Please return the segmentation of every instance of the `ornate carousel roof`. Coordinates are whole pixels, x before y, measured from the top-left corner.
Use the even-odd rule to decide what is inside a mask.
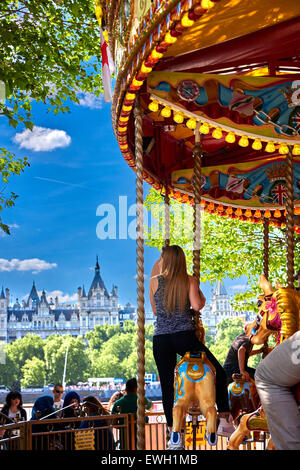
[[[112,118],[114,131],[122,153],[131,168],[135,169],[135,138],[133,109],[137,99],[143,111],[144,180],[157,189],[168,192],[169,196],[181,202],[193,204],[193,149],[195,142],[195,129],[200,131],[203,156],[201,167],[201,204],[206,211],[260,223],[264,217],[277,226],[285,225],[286,177],[286,155],[292,151],[294,166],[294,186],[295,230],[300,232],[300,48],[298,39],[300,32],[300,3],[293,0],[193,0],[178,1],[142,0],[112,0],[102,4],[104,26],[108,32],[109,46],[117,68],[117,74],[112,106]]]

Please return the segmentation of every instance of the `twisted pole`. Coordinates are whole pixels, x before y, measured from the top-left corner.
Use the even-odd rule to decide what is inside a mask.
[[[136,175],[136,203],[137,207],[136,211],[137,221],[136,255],[137,267],[137,328],[138,339],[137,343],[138,363],[138,377],[137,381],[138,385],[137,394],[137,450],[145,450],[145,320],[144,297],[144,228],[143,211],[144,207],[143,192],[143,155],[142,110],[137,98],[134,111],[135,121],[135,153]]]
[[[194,234],[193,257],[193,274],[198,280],[200,285],[200,251],[201,229],[201,208],[200,204],[201,198],[201,169],[202,147],[200,140],[199,128],[196,128],[195,133],[195,144],[193,149],[194,165],[193,185],[194,193],[194,199],[193,230]],[[197,338],[204,343],[205,338],[203,325],[200,312],[194,312],[194,316]]]
[[[165,215],[165,245],[168,246],[170,245],[170,200],[168,192],[168,186],[166,182],[165,187],[164,203]]]
[[[286,157],[286,191],[287,195],[286,202],[286,225],[287,233],[286,231],[287,249],[287,284],[289,288],[294,288],[294,200],[293,167],[293,158],[290,146],[289,151]]]
[[[269,222],[268,218],[264,218],[264,261],[263,259],[264,267],[264,275],[267,280],[269,276]]]

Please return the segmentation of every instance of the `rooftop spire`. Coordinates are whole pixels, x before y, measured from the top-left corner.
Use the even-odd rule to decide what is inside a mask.
[[[97,273],[98,272],[99,274],[100,270],[98,259],[98,254],[96,257],[96,261],[95,272]]]

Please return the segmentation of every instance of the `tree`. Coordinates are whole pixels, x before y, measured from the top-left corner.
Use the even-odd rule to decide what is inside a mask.
[[[17,367],[16,363],[11,359],[7,353],[5,353],[4,360],[0,362],[0,381],[1,385],[4,385],[8,387],[12,387],[13,383],[17,381],[18,380]],[[6,343],[5,348],[7,352],[7,350],[8,346]]]
[[[202,212],[201,217],[201,282],[214,282],[228,278],[234,279],[244,275],[248,277],[248,291],[244,293],[235,295],[235,308],[243,310],[255,308],[254,300],[259,292],[258,281],[259,276],[263,271],[263,225],[240,221]],[[170,200],[170,208],[171,244],[178,244],[183,248],[186,254],[188,268],[191,274],[193,243],[193,207]],[[159,192],[150,189],[144,204],[151,212],[152,225],[145,226],[146,236],[146,244],[160,250],[164,244],[164,221],[163,198]],[[286,284],[286,254],[285,229],[281,229],[270,226],[269,278],[274,284],[278,281]],[[295,233],[295,255],[296,265],[300,257],[300,235]]]
[[[69,335],[50,335],[45,341],[45,345],[44,349],[45,353],[45,361],[47,373],[47,380],[49,383],[62,382],[67,346],[69,346],[67,358],[66,381],[67,382],[77,383],[79,381],[84,381],[89,377],[90,362],[86,350],[85,342],[81,336],[74,338]]]
[[[20,379],[22,375],[22,369],[26,362],[34,357],[43,361],[44,359],[44,340],[40,336],[33,334],[27,334],[25,337],[18,339],[11,343],[7,345],[6,351],[6,355],[13,365],[17,380]]]
[[[6,100],[0,103],[0,114],[6,118],[10,126],[15,128],[18,126],[32,130],[34,126],[32,111],[32,102],[42,102],[56,114],[60,112],[69,112],[69,102],[79,103],[80,93],[93,93],[98,96],[102,90],[99,29],[94,11],[95,7],[93,0],[81,0],[80,2],[72,0],[2,0],[0,15],[0,86],[4,84]],[[20,173],[28,163],[27,159],[18,159],[4,148],[0,148],[0,169],[4,183],[8,183],[9,176]],[[13,206],[17,196],[13,193],[6,195],[1,192],[0,203],[0,211],[5,207]],[[0,227],[9,234],[9,227],[0,221]]]
[[[35,357],[31,359],[27,359],[22,369],[22,376],[21,381],[22,387],[30,387],[28,386],[43,387],[46,376],[46,369],[45,362]]]

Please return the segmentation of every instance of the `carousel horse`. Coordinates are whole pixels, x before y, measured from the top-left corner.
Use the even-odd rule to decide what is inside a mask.
[[[186,414],[188,412],[189,406],[193,404],[193,408],[197,405],[201,414],[206,418],[206,439],[210,445],[216,445],[217,441],[217,428],[216,424],[217,418],[215,380],[215,369],[206,356],[205,352],[187,352],[176,366],[175,371],[174,397],[173,418],[173,426],[170,440],[168,444],[168,449],[180,450],[184,448],[184,444],[180,433],[184,426]]]
[[[300,329],[300,292],[291,288],[277,287],[275,293],[270,283],[267,280],[264,275],[260,275],[259,284],[265,295],[259,297],[260,305],[258,314],[253,322],[245,327],[246,334],[250,337],[252,343],[257,345],[264,344],[272,333],[277,336],[277,345],[280,344]],[[262,407],[254,412],[243,416],[237,429],[231,436],[228,445],[228,449],[233,450],[237,450],[245,437],[250,431],[261,431],[268,432],[268,425],[264,411]],[[297,389],[296,395],[297,397],[299,392]]]
[[[242,374],[233,374],[232,376],[233,382],[229,384],[228,389],[228,397],[230,410],[233,417],[234,422],[238,424],[240,416],[247,413],[255,411],[259,405],[259,397],[256,389],[254,380],[252,379],[246,380]]]

